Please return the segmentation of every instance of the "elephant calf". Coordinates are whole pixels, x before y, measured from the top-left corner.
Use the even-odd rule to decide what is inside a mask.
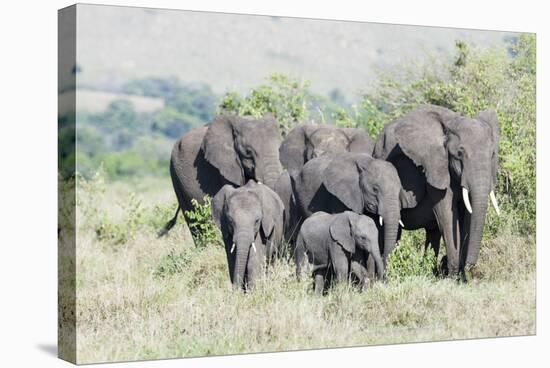
[[[212,218],[222,233],[228,261],[230,279],[234,288],[247,290],[253,287],[257,279],[265,269],[266,261],[269,263],[277,254],[280,248],[283,236],[284,206],[277,194],[267,186],[251,180],[245,185],[237,189],[230,185],[226,185],[212,198]]]
[[[381,257],[378,240],[378,230],[373,220],[365,215],[360,215],[350,211],[336,214],[330,214],[320,211],[308,218],[303,224],[298,235],[295,253],[296,269],[297,277],[301,278],[301,270],[305,255],[313,266],[314,288],[316,293],[323,293],[326,283],[334,273],[337,281],[345,281],[352,275],[358,278],[363,288],[368,287],[368,279],[366,265],[366,255],[372,256],[376,264],[379,278],[384,276],[384,263]]]

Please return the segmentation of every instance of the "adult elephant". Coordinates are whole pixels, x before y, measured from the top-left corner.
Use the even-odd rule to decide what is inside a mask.
[[[310,160],[328,153],[353,152],[359,152],[372,154],[374,145],[368,133],[363,130],[356,128],[341,128],[326,124],[306,124],[305,123],[297,126],[290,131],[282,142],[280,149],[280,159],[283,167],[287,169],[291,177],[297,175],[304,165]]]
[[[496,182],[498,159],[499,127],[495,111],[484,111],[474,118],[469,118],[442,107],[431,105],[423,105],[400,118],[386,125],[376,141],[374,156],[389,161],[396,167],[406,194],[406,200],[413,208],[402,213],[405,228],[412,229],[424,227],[433,240],[439,242],[438,229],[446,244],[447,266],[448,274],[460,274],[464,277],[465,264],[473,265],[477,262],[487,208],[488,197],[490,197],[497,213],[499,212],[495,196],[492,190]],[[438,226],[433,230],[434,219]]]
[[[224,185],[241,186],[251,179],[263,183],[273,189],[282,172],[279,156],[279,149],[281,138],[276,120],[270,114],[258,119],[231,115],[225,115],[217,117],[206,126],[194,129],[188,132],[175,143],[171,155],[170,170],[173,186],[178,200],[179,206],[173,219],[168,222],[160,233],[162,235],[169,231],[176,221],[179,211],[192,209],[191,200],[194,199],[201,203],[206,195],[213,197]]]
[[[384,260],[386,261],[396,242],[400,220],[400,212],[402,208],[409,208],[410,204],[406,200],[397,171],[393,165],[387,161],[376,159],[365,153],[356,153],[346,152],[332,155],[326,155],[313,159],[306,163],[294,182],[294,189],[298,208],[302,216],[306,218],[319,211],[330,213],[338,213],[350,210],[356,213],[369,215],[375,219],[382,229],[381,236]]]

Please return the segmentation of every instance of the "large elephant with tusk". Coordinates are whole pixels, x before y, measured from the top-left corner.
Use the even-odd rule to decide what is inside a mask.
[[[483,111],[474,118],[465,117],[448,109],[432,105],[423,105],[386,125],[379,136],[375,145],[374,156],[391,162],[396,167],[410,208],[402,210],[401,216],[405,229],[426,229],[427,234],[426,245],[431,244],[437,252],[442,234],[445,243],[447,259],[445,267],[450,274],[459,274],[463,276],[466,264],[476,265],[478,257],[489,197],[498,215],[500,211],[493,191],[496,181],[498,161],[499,127],[495,111]]]

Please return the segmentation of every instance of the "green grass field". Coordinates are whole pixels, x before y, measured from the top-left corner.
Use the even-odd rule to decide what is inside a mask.
[[[80,182],[78,189],[76,277],[77,362],[83,363],[212,355],[379,344],[535,334],[535,238],[520,238],[511,234],[504,234],[495,239],[484,240],[478,265],[470,273],[476,277],[467,284],[431,277],[410,277],[400,281],[377,282],[366,293],[348,285],[337,285],[324,297],[311,293],[311,280],[306,277],[300,282],[295,279],[293,261],[279,260],[253,292],[246,294],[233,291],[230,286],[224,250],[218,244],[195,249],[183,220],[164,238],[156,239],[156,231],[172,214],[175,202],[169,179],[149,179],[131,183],[106,183],[98,178],[90,182]]]

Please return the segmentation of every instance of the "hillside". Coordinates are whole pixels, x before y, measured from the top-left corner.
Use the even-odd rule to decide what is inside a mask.
[[[205,82],[219,95],[229,89],[245,91],[263,81],[266,76],[274,71],[293,74],[311,80],[313,92],[325,94],[335,88],[340,89],[348,98],[353,97],[357,91],[367,89],[376,78],[377,71],[417,60],[421,62],[425,54],[448,58],[456,39],[469,41],[482,46],[502,45],[506,37],[513,35],[504,32],[379,24],[375,23],[349,22],[168,10],[88,5],[78,5],[78,62],[80,69],[78,85],[112,91],[130,79],[152,76],[176,76],[186,82]]]

